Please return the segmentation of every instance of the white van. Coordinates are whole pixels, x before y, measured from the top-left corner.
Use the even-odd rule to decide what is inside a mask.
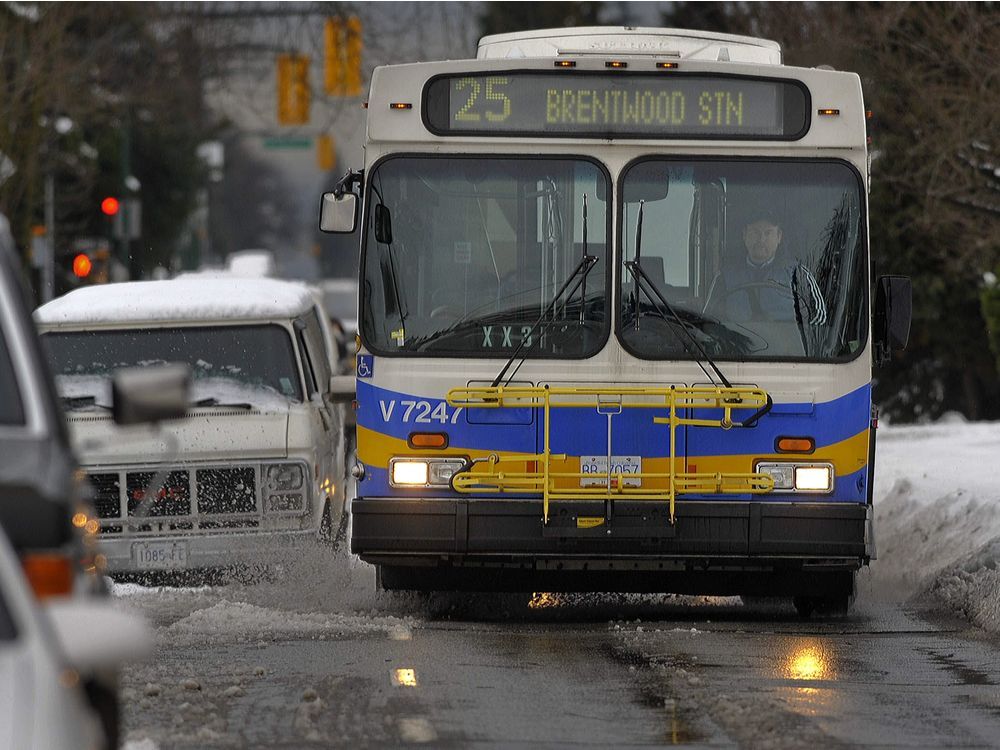
[[[267,563],[280,559],[287,547],[320,539],[334,541],[346,530],[343,407],[340,402],[353,398],[353,385],[335,375],[338,367],[317,301],[305,285],[274,280],[218,277],[123,283],[82,288],[40,307],[35,314],[46,355],[55,376],[78,454],[91,483],[100,524],[99,547],[110,573]],[[162,363],[185,362],[194,371],[191,408],[184,419],[149,428],[115,429],[110,412],[109,377],[115,369]]]

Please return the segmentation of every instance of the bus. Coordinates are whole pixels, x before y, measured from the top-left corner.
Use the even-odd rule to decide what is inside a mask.
[[[360,233],[359,337],[356,364],[357,455],[350,549],[377,569],[377,584],[385,590],[613,591],[790,597],[800,613],[846,611],[854,597],[856,572],[875,558],[872,487],[877,414],[872,401],[872,370],[906,344],[910,321],[910,283],[905,277],[870,278],[867,206],[869,175],[866,114],[859,77],[851,72],[783,66],[780,45],[764,39],[682,30],[590,27],[487,36],[474,59],[384,66],[374,69],[368,101],[363,169],[349,171],[320,202],[321,230]]]

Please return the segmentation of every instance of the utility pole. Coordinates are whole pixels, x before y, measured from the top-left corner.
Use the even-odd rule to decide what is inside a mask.
[[[124,113],[124,119],[122,133],[120,162],[121,166],[120,183],[121,207],[120,224],[122,228],[121,237],[121,262],[128,271],[129,280],[137,280],[141,275],[141,265],[131,257],[130,248],[130,231],[128,189],[128,179],[131,174],[131,123],[130,110],[127,106]]]
[[[41,300],[43,304],[54,298],[55,252],[55,180],[50,167],[46,174],[44,184],[44,205],[45,241],[47,248],[42,269]]]

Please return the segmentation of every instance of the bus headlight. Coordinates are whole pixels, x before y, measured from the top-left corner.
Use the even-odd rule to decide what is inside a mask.
[[[795,478],[794,483],[796,491],[827,492],[832,489],[832,467],[828,465],[823,465],[819,466],[797,466],[795,469]]]
[[[398,487],[449,487],[452,477],[465,466],[465,460],[460,458],[406,458],[401,457],[390,459],[389,473],[391,486]]]
[[[756,465],[756,471],[770,476],[774,482],[774,492],[828,493],[832,491],[834,472],[832,464],[826,463],[763,462]]]

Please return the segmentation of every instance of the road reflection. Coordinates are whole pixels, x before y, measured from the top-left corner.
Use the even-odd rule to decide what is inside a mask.
[[[798,638],[791,640],[778,668],[779,676],[799,683],[793,687],[784,687],[779,689],[789,703],[791,708],[798,713],[811,716],[829,715],[835,711],[839,693],[833,686],[824,683],[836,682],[838,676],[836,655],[824,641],[814,638]]]

